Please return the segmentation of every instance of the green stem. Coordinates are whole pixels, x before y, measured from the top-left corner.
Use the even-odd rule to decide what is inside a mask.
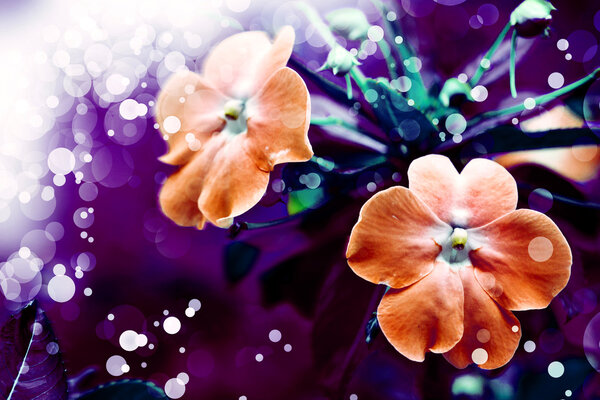
[[[513,98],[517,97],[516,85],[515,80],[516,59],[517,37],[517,31],[514,29],[511,40],[510,59],[509,71],[510,87],[511,94]]]
[[[348,100],[351,100],[353,96],[352,90],[352,86],[351,79],[349,74],[346,74],[345,77],[346,82],[346,86],[347,96]]]
[[[319,33],[325,40],[331,49],[338,43],[330,30],[313,7],[299,1],[293,3],[299,10],[303,12],[309,21],[315,28]]]
[[[482,60],[486,60],[490,61],[496,51],[504,39],[506,35],[511,27],[510,21],[505,26],[488,51],[487,51]],[[472,78],[470,82],[470,86],[472,87],[476,86],[479,81],[484,73],[486,72],[488,68],[483,68],[481,61],[477,70]]]
[[[359,88],[363,93],[364,95],[369,88],[366,82],[367,82],[366,78],[363,73],[362,73],[358,67],[355,66],[351,68],[349,73],[351,77],[356,83]]]
[[[542,105],[552,101],[559,97],[572,91],[586,84],[591,81],[598,79],[600,76],[600,67],[593,71],[593,72],[573,83],[564,87],[543,95],[534,98],[536,105]],[[476,116],[468,122],[470,126],[484,119],[514,114],[525,110],[526,108],[522,102],[521,104],[499,110],[491,111]]]
[[[376,43],[377,44],[386,61],[391,80],[392,79],[396,79],[398,76],[396,70],[396,62],[392,56],[391,53],[390,47],[386,41],[383,39]]]
[[[323,169],[326,171],[331,171],[336,168],[336,164],[332,161],[327,160],[323,158],[315,156],[313,156],[309,161],[314,163],[318,165]]]
[[[304,13],[308,20],[325,40],[331,50],[337,45],[337,41],[328,27],[323,21],[319,14],[310,6],[304,3],[298,1],[294,3],[297,8]],[[354,66],[350,71],[351,76],[355,81],[360,89],[364,94],[368,88],[366,85],[366,79],[358,67]]]
[[[336,125],[361,133],[357,126],[342,119],[337,117],[331,116],[326,117],[311,117],[310,121],[311,125],[326,126]]]
[[[395,43],[395,36],[402,36],[399,28],[391,24],[387,17],[387,7],[379,0],[370,0],[373,5],[377,8],[382,18],[385,35],[392,40],[394,40],[395,46],[393,46],[396,50],[399,58],[401,62],[398,65],[406,76],[410,78],[412,83],[411,88],[407,93],[409,98],[412,98],[417,106],[424,108],[428,105],[428,94],[426,89],[420,72],[414,72],[408,71],[402,62],[414,56],[414,52],[407,42],[403,40],[401,43]]]

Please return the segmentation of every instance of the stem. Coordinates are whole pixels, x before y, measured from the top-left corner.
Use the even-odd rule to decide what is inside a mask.
[[[398,76],[396,70],[396,62],[392,56],[391,53],[390,47],[386,41],[383,39],[376,43],[377,44],[386,61],[391,80],[392,79],[396,79]]]
[[[360,70],[358,67],[355,66],[351,68],[349,73],[352,79],[355,81],[357,85],[363,93],[363,94],[369,89],[366,83],[366,79],[364,75]]]
[[[502,42],[509,30],[511,26],[510,22],[508,22],[503,29],[490,48],[485,54],[483,59],[486,59],[490,61],[496,51]],[[479,66],[477,70],[472,78],[470,82],[470,86],[472,87],[476,86],[479,81],[484,73],[489,69],[483,67],[480,62]]]
[[[564,87],[543,95],[534,98],[536,105],[542,105],[552,101],[559,97],[576,89],[586,84],[591,81],[598,79],[600,76],[600,67],[593,71],[593,72],[573,83]],[[523,103],[521,104],[499,110],[487,112],[474,117],[469,123],[469,125],[473,125],[483,119],[494,117],[509,115],[523,111],[526,109]]]
[[[345,77],[346,82],[346,86],[347,96],[348,100],[351,100],[353,96],[352,90],[352,86],[351,79],[349,74],[346,74]]]
[[[315,28],[319,33],[325,40],[331,49],[338,43],[328,27],[323,21],[318,13],[310,6],[302,2],[298,1],[293,3],[299,10],[303,12],[309,21]]]
[[[304,3],[298,1],[294,3],[297,8],[304,13],[309,21],[324,39],[330,48],[331,49],[338,45],[336,40],[329,28],[323,21],[318,13],[310,6]],[[365,83],[365,77],[357,66],[353,66],[350,71],[351,76],[355,81],[360,89],[364,93],[368,88]]]
[[[510,89],[512,97],[515,98],[517,97],[516,85],[515,80],[516,57],[517,39],[517,31],[514,29],[511,40],[510,59],[509,71],[510,85]]]
[[[400,61],[408,59],[414,56],[414,53],[412,49],[404,40],[400,43],[395,43],[395,36],[402,36],[399,27],[390,23],[387,19],[387,10],[384,4],[379,0],[370,0],[373,5],[377,8],[382,18],[385,35],[393,40],[396,45],[392,47],[396,49]],[[420,72],[415,73],[408,71],[401,61],[399,65],[405,75],[411,79],[412,83],[411,89],[408,92],[408,96],[414,100],[417,106],[421,106],[423,108],[428,105],[428,95]]]
[[[365,131],[360,129],[357,125],[346,121],[338,117],[332,116],[326,117],[311,117],[311,124],[319,126],[332,126],[334,125],[343,127],[380,144],[382,144],[381,139]]]

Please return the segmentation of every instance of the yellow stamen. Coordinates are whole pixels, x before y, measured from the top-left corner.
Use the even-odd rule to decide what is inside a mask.
[[[450,240],[451,238],[452,247],[458,250],[463,250],[467,242],[468,235],[466,230],[461,228],[454,228],[454,230],[452,234]]]
[[[237,120],[243,110],[243,104],[241,101],[237,100],[230,100],[225,103],[224,108],[224,114],[227,119],[236,120]]]

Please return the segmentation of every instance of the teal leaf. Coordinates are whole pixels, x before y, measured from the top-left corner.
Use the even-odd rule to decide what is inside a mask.
[[[168,399],[163,390],[157,387],[154,383],[140,380],[126,380],[112,382],[99,386],[72,399],[73,400],[166,400]]]
[[[67,400],[67,379],[58,344],[49,321],[35,300],[23,308],[18,314],[11,316],[0,330],[0,391],[0,398],[8,400]]]
[[[247,275],[254,265],[259,255],[259,249],[247,243],[240,241],[236,241],[228,244],[225,248],[225,274],[228,281],[233,283],[237,282]]]
[[[437,130],[424,114],[417,109],[409,105],[406,99],[397,91],[393,88],[384,80],[379,80],[367,79],[366,84],[368,88],[365,98],[370,102],[382,128],[393,141],[402,142],[409,147],[420,147],[419,144],[437,137]]]

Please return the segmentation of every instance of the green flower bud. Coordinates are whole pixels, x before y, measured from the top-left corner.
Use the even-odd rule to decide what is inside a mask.
[[[330,28],[336,33],[350,40],[363,40],[367,38],[367,33],[371,25],[369,24],[365,15],[361,10],[353,8],[342,8],[333,11],[326,15],[326,18],[330,25]]]
[[[472,101],[471,91],[471,87],[468,83],[459,81],[457,78],[449,78],[444,84],[441,91],[440,90],[439,98],[442,104],[446,107],[452,106],[456,107],[466,100]]]
[[[551,12],[557,9],[548,1],[544,0],[525,0],[511,13],[510,20],[511,25],[516,29],[518,35],[522,37],[533,37],[542,34],[547,34],[548,27],[552,19]]]
[[[354,55],[341,46],[337,44],[329,53],[327,59],[325,63],[319,70],[320,71],[327,69],[331,69],[334,74],[338,76],[343,76],[347,74],[353,66],[360,64]]]

